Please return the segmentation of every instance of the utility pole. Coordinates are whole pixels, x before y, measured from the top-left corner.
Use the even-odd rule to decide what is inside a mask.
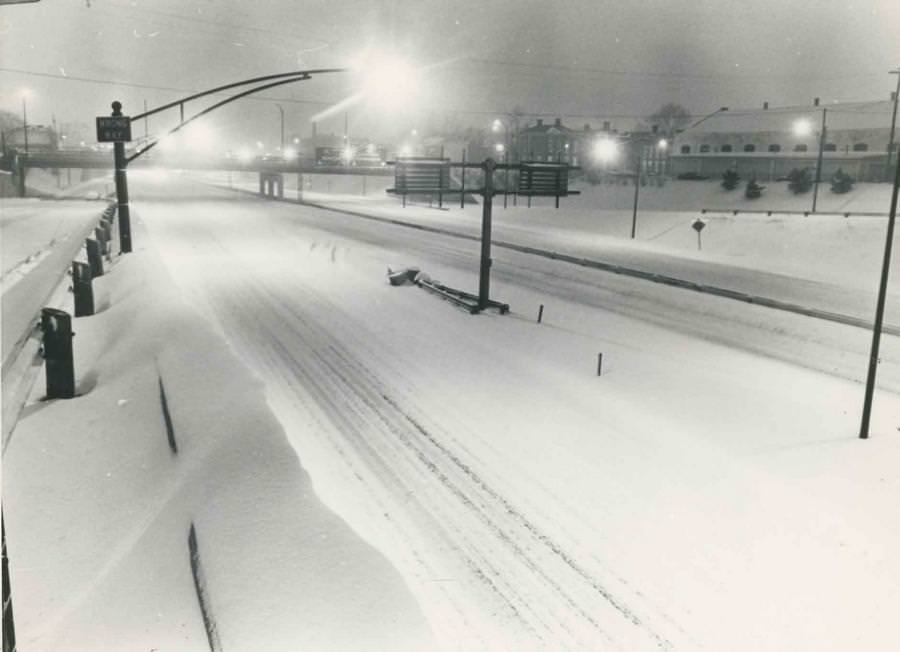
[[[812,204],[812,213],[816,212],[818,190],[821,179],[821,175],[823,162],[823,154],[826,141],[826,120],[827,108],[823,108],[819,146],[813,197]]]
[[[892,157],[894,146],[895,130],[898,107],[898,99],[900,99],[900,68],[889,71],[889,74],[897,75],[897,87],[893,94],[893,108],[888,147],[885,172],[885,179],[889,181],[891,172]]]

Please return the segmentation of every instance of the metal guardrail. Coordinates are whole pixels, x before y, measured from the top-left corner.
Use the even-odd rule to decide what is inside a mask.
[[[701,214],[716,213],[723,213],[735,215],[742,213],[752,214],[781,215],[802,215],[805,217],[812,215],[818,216],[823,215],[839,216],[848,217],[852,216],[875,217],[887,217],[888,213],[859,211],[821,211],[799,210],[776,210],[754,209],[714,208],[701,208]]]
[[[797,314],[869,330],[873,329],[873,324],[866,320],[848,315],[804,306],[759,295],[747,293],[620,265],[499,240],[492,240],[492,245],[523,253],[645,280],[657,283]],[[360,212],[337,208],[313,202],[299,202],[318,208],[362,218],[440,234],[467,240],[480,241],[478,236],[461,233],[442,228],[423,225],[392,218],[379,217]],[[885,325],[882,330],[886,333],[900,337],[900,325]]]

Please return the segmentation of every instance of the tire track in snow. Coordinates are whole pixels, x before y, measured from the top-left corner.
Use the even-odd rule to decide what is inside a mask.
[[[311,314],[324,314],[322,303],[314,295],[304,293],[303,300],[285,306],[264,287],[259,286],[256,291],[268,294],[272,308],[282,313],[285,322],[297,324],[299,332],[307,331],[315,334],[311,339],[315,342],[328,342],[327,346],[313,346],[309,351],[329,373],[341,382],[336,395],[345,398],[355,395],[364,402],[371,416],[385,424],[387,434],[397,437],[442,484],[472,512],[476,514],[487,528],[532,572],[541,578],[572,609],[603,634],[609,643],[615,643],[602,629],[596,618],[585,610],[553,577],[553,571],[543,569],[540,565],[509,532],[509,524],[497,525],[497,513],[508,515],[524,527],[530,536],[548,548],[598,593],[623,617],[634,625],[647,631],[658,647],[669,649],[671,643],[646,627],[638,616],[564,552],[560,546],[530,522],[506,499],[486,484],[471,468],[456,457],[419,423],[405,412],[384,393],[384,386],[367,368],[347,357],[334,337],[293,309],[293,305],[304,305]],[[444,465],[435,461],[415,440],[417,435],[424,438],[466,476],[469,481],[464,489],[458,480],[449,478]],[[325,400],[333,405],[328,412],[342,423],[341,432],[346,434],[350,429],[341,405],[335,405],[333,394],[319,392],[319,400]],[[472,484],[500,506],[499,510],[489,514],[467,495],[473,490]],[[294,352],[282,347],[280,353],[283,359],[295,358],[294,371],[303,374]],[[323,374],[304,374],[313,387],[323,383]],[[489,586],[496,591],[498,587],[490,580]],[[278,341],[277,333],[271,333],[273,340]],[[245,297],[239,304],[247,306]]]

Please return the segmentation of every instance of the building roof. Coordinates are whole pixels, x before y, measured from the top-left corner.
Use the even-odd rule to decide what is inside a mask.
[[[816,106],[737,109],[721,112],[682,132],[684,136],[711,134],[774,132],[790,131],[797,120],[802,119],[811,120],[814,129],[820,124],[823,109],[827,109],[826,126],[830,129],[846,130],[853,129],[889,129],[893,107],[893,101],[876,101],[872,102],[838,103]]]

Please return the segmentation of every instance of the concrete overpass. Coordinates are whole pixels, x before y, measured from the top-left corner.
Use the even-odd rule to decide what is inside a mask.
[[[159,155],[154,152],[140,157],[128,164],[129,169],[156,168],[191,170],[246,172],[258,173],[260,182],[260,193],[281,196],[283,192],[285,174],[309,174],[375,176],[393,176],[393,168],[384,165],[370,166],[321,165],[308,158],[292,160],[258,158],[247,161],[232,157],[198,157]],[[13,174],[21,197],[25,194],[25,179],[28,168],[59,169],[92,169],[113,171],[114,165],[112,151],[74,150],[40,151],[25,153],[13,150],[12,156],[5,159],[7,167]]]

